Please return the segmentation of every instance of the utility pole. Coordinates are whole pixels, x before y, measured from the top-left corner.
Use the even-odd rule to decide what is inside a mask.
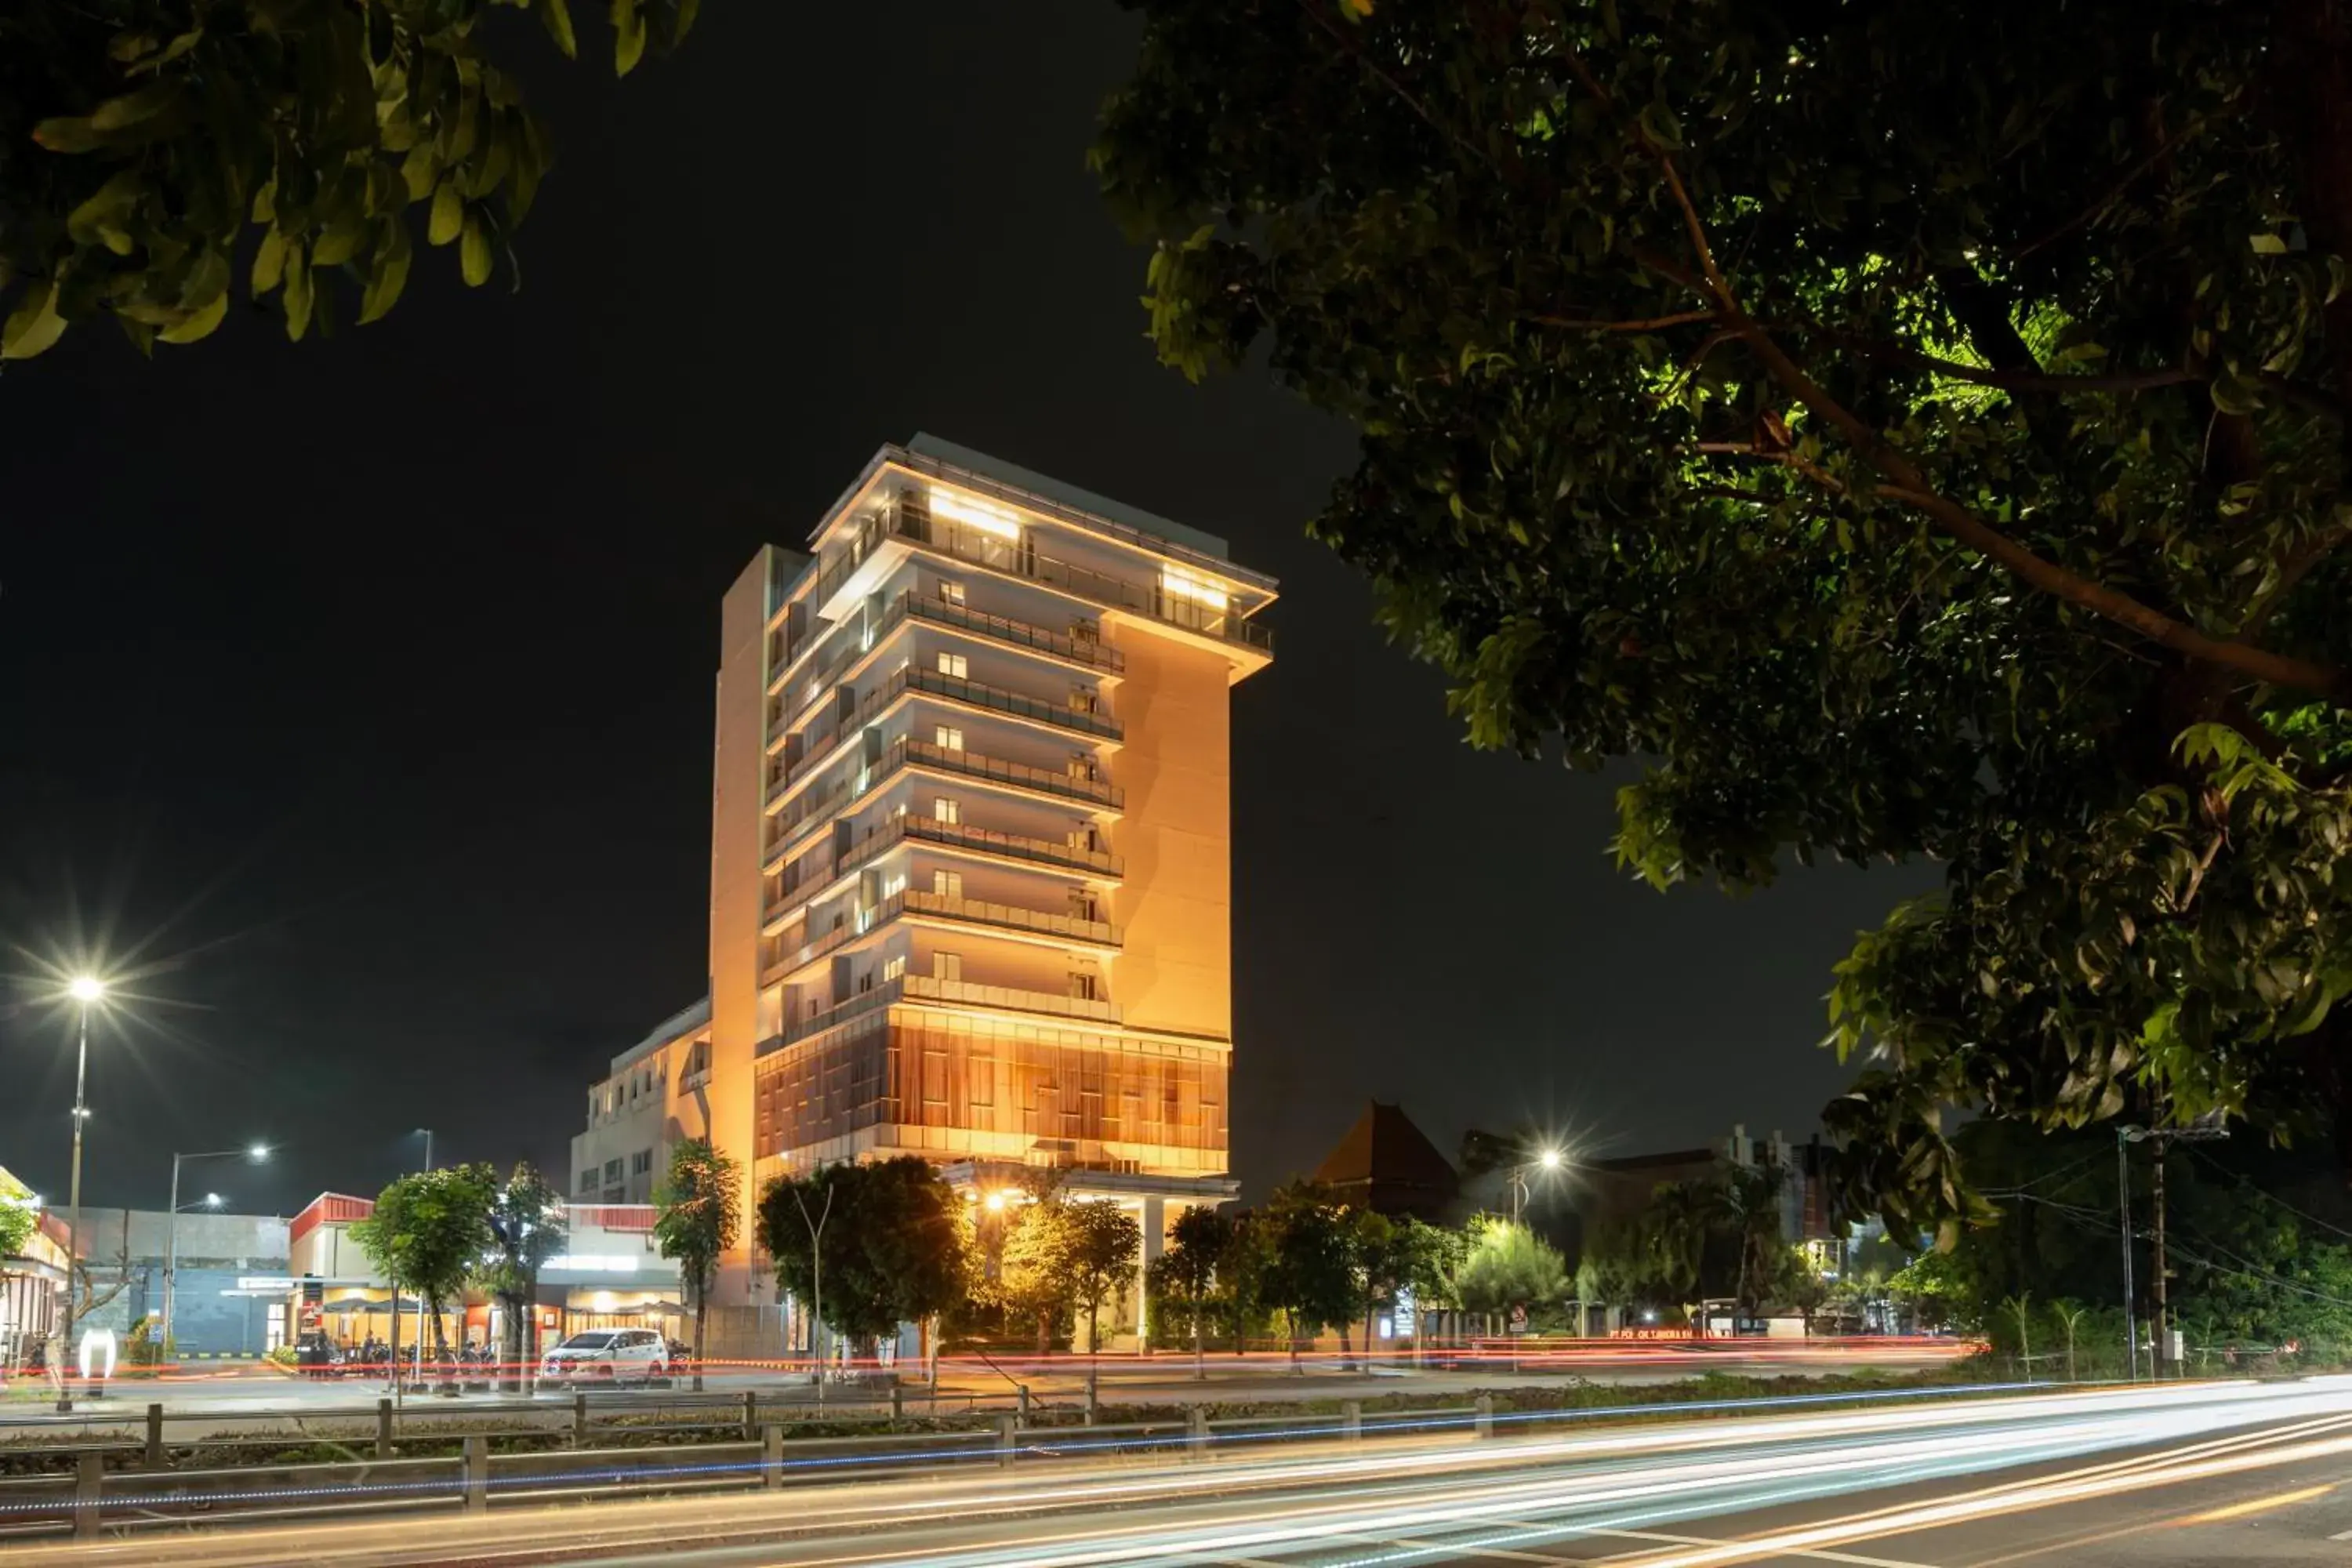
[[[2151,1370],[2156,1378],[2163,1377],[2171,1354],[2167,1280],[2168,1269],[2166,1241],[2166,1140],[2161,1134],[2152,1138],[2153,1252],[2152,1257],[2153,1322]]]
[[[2168,1292],[2167,1283],[2165,1151],[2172,1142],[2213,1142],[2230,1136],[2215,1112],[2185,1126],[2152,1129],[2126,1126],[2117,1129],[2118,1166],[2123,1228],[2123,1254],[2128,1364],[2135,1378],[2137,1371],[2136,1337],[2132,1318],[2129,1183],[2126,1145],[2146,1141],[2153,1146],[2153,1314],[2151,1327],[2151,1373],[2161,1378],[2169,1357]]]
[[[2127,1147],[2138,1129],[2119,1127],[2116,1138],[2120,1228],[2122,1242],[2122,1279],[2126,1382],[2137,1379],[2137,1336],[2132,1268],[2132,1233]]]

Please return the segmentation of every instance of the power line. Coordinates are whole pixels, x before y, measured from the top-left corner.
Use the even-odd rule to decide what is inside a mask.
[[[2189,1148],[2196,1156],[2224,1174],[2231,1177],[2239,1187],[2252,1192],[2302,1219],[2341,1237],[2352,1239],[2352,1231],[2302,1210],[2253,1184],[2248,1177],[2223,1165],[2213,1156],[2191,1143]]]

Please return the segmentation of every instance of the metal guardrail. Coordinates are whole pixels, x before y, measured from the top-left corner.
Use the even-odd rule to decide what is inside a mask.
[[[305,1409],[298,1413],[312,1428],[339,1417],[378,1423],[374,1452],[344,1462],[274,1462],[234,1466],[173,1465],[173,1448],[199,1451],[280,1442],[300,1447],[332,1440],[310,1432],[45,1446],[47,1454],[72,1454],[72,1471],[0,1478],[0,1541],[434,1510],[478,1511],[494,1505],[880,1479],[940,1469],[1143,1453],[1205,1454],[1213,1446],[1360,1436],[1366,1428],[1355,1402],[1336,1417],[1313,1415],[1209,1421],[1197,1407],[1187,1419],[1095,1426],[1091,1410],[1031,1408],[1024,1388],[1014,1407],[975,1418],[986,1426],[847,1436],[794,1430],[860,1420],[886,1422],[913,1400],[824,1406],[824,1414],[780,1418],[755,1395],[660,1401],[712,1413],[703,1417],[598,1426],[595,1405],[581,1395],[568,1447],[493,1453],[489,1445],[499,1438],[565,1438],[564,1426],[541,1424],[399,1434],[401,1412],[383,1400],[375,1411]],[[596,1443],[595,1436],[702,1432],[710,1439],[689,1446]],[[1420,1413],[1412,1425],[1426,1430],[1435,1422],[1492,1428],[1486,1410]],[[463,1414],[491,1418],[550,1408],[535,1403],[467,1407]],[[401,1457],[398,1444],[457,1444],[458,1451],[432,1457]]]
[[[2019,1384],[1999,1384],[1782,1396],[1685,1405],[1653,1404],[1498,1413],[1489,1394],[1469,1405],[1364,1415],[1361,1400],[1343,1401],[1337,1415],[1296,1414],[1212,1419],[1196,1405],[1181,1419],[1097,1426],[1093,1405],[1033,1408],[1026,1387],[992,1411],[972,1399],[960,1426],[873,1434],[805,1433],[812,1426],[904,1420],[913,1401],[894,1385],[887,1399],[819,1405],[796,1401],[793,1415],[756,1394],[593,1400],[582,1394],[565,1407],[530,1400],[438,1411],[441,1416],[569,1415],[571,1422],[401,1433],[401,1421],[435,1413],[392,1405],[251,1413],[311,1423],[374,1419],[374,1451],[342,1461],[197,1466],[175,1465],[172,1449],[247,1447],[276,1441],[300,1447],[333,1440],[312,1429],[277,1436],[231,1434],[171,1444],[160,1429],[173,1420],[224,1421],[218,1414],[175,1416],[150,1405],[146,1439],[44,1446],[31,1451],[74,1458],[72,1472],[0,1477],[0,1541],[427,1510],[479,1512],[496,1505],[751,1489],[935,1473],[944,1468],[1151,1454],[1195,1460],[1244,1447],[1408,1435],[1493,1437],[1499,1425],[1524,1427],[1620,1416],[1898,1401],[2021,1390]],[[693,1446],[599,1443],[594,1439],[691,1430],[713,1435]],[[570,1446],[499,1454],[492,1440],[552,1437]],[[400,1444],[455,1444],[457,1454],[402,1457]],[[72,1422],[73,1417],[0,1418],[0,1430]],[[620,1425],[633,1411],[681,1418]]]

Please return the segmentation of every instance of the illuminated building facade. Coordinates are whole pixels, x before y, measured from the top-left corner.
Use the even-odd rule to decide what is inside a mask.
[[[1062,1169],[1071,1196],[1108,1196],[1137,1208],[1150,1256],[1182,1205],[1224,1200],[1232,1024],[1229,688],[1271,662],[1271,637],[1254,616],[1274,599],[1275,583],[1228,560],[1223,541],[920,436],[878,452],[817,525],[806,554],[764,548],[725,595],[716,707],[708,1020],[694,1020],[691,1074],[672,1073],[659,1090],[673,1131],[709,1137],[747,1166],[746,1213],[769,1178],[825,1162],[921,1154],[975,1196],[1043,1166]],[[719,1298],[758,1303],[773,1292],[747,1250],[722,1275]],[[614,1084],[646,1074],[643,1059],[615,1062]],[[613,1155],[597,1143],[597,1192]]]

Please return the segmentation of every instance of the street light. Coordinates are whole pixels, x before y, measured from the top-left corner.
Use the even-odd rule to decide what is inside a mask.
[[[107,993],[106,983],[94,975],[83,974],[71,978],[66,993],[78,1005],[77,1066],[69,1184],[69,1212],[67,1253],[66,1308],[64,1317],[64,1344],[73,1345],[76,1321],[76,1263],[79,1244],[80,1202],[79,1193],[84,1127],[89,1116],[85,1092],[89,1009],[102,1002]],[[71,1412],[70,1385],[61,1384],[57,1409],[61,1413]]]
[[[1528,1174],[1530,1163],[1523,1162],[1512,1167],[1509,1181],[1512,1201],[1511,1223],[1516,1226],[1521,1223],[1523,1205],[1530,1194]],[[1539,1151],[1531,1164],[1546,1172],[1556,1172],[1564,1164],[1564,1152],[1556,1147],[1546,1147]]]
[[[171,1182],[170,1212],[167,1233],[167,1254],[162,1329],[164,1342],[172,1340],[176,1281],[176,1217],[183,1209],[178,1198],[182,1166],[188,1162],[225,1158],[243,1158],[256,1163],[265,1163],[272,1152],[267,1144],[257,1142],[245,1148],[174,1154]],[[191,1204],[184,1206],[218,1209],[224,1201],[218,1194],[208,1193],[200,1204]]]

